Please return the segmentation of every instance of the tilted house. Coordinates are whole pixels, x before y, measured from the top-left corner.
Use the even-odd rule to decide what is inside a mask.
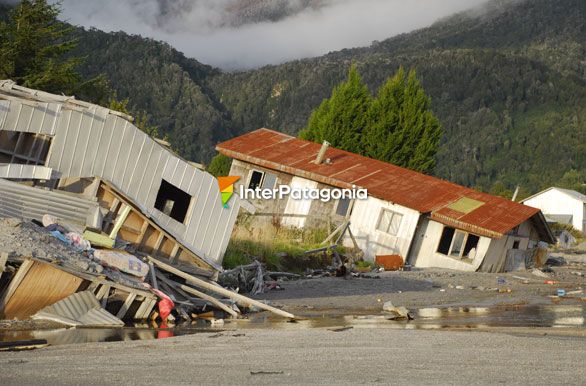
[[[172,262],[197,268],[199,273],[211,276],[221,269],[221,264],[239,208],[238,197],[233,199],[229,208],[223,208],[217,180],[194,164],[179,157],[168,148],[133,125],[132,118],[118,112],[76,99],[21,87],[8,80],[0,81],[0,180],[0,211],[0,215],[39,220],[44,213],[52,214],[65,220],[83,222],[104,232],[111,232],[114,219],[123,217],[124,222],[117,235],[135,246],[137,250]]]
[[[268,129],[260,129],[217,145],[219,152],[233,159],[231,175],[242,177],[239,183],[252,188],[258,186],[269,189],[281,184],[287,184],[292,187],[326,189],[359,187],[368,189],[368,198],[364,200],[341,200],[325,203],[318,200],[293,200],[290,196],[282,202],[256,201],[259,211],[283,215],[282,224],[300,227],[317,226],[315,222],[326,217],[340,220],[349,219],[351,231],[368,259],[372,259],[377,255],[399,255],[416,267],[443,267],[469,271],[504,271],[508,256],[518,251],[532,250],[541,241],[552,243],[554,239],[540,210],[390,164],[333,148],[326,149],[325,162],[316,163],[316,156],[323,146]]]
[[[545,216],[548,222],[567,224],[582,232],[586,232],[586,195],[576,191],[572,190],[554,187],[549,188],[523,200],[524,204],[532,206],[541,209]]]

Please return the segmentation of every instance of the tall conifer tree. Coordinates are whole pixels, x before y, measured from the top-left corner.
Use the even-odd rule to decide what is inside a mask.
[[[351,65],[347,80],[338,85],[333,91],[330,99],[325,99],[317,109],[311,114],[307,128],[300,133],[301,138],[317,142],[328,141],[335,147],[345,150],[358,153],[362,152],[361,136],[367,123],[367,115],[372,98],[367,87],[363,82],[357,70],[355,65]]]

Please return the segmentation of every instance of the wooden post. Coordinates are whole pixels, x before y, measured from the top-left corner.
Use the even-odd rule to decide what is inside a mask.
[[[220,286],[214,285],[196,277],[190,275],[158,260],[150,256],[147,256],[148,259],[161,268],[184,279],[189,283],[227,297],[234,300],[238,303],[244,306],[250,306],[252,305],[290,319],[295,319],[294,315],[263,303],[228,290]],[[190,288],[186,286],[181,288],[187,292],[186,288]]]
[[[123,319],[137,295],[136,293],[130,293],[121,307],[116,316],[121,319]]]

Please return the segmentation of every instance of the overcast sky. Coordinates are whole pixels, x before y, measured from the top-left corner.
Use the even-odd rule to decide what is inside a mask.
[[[380,40],[429,25],[438,19],[482,3],[486,0],[98,0],[62,0],[63,18],[74,24],[109,31],[123,31],[165,41],[186,54],[202,62],[227,69],[248,68],[300,58],[316,56],[340,49],[369,45],[373,40]],[[287,7],[292,15],[276,21],[260,22],[249,15],[251,8],[241,7],[242,3],[258,3],[269,10],[278,3]],[[312,6],[304,7],[308,2]],[[241,18],[235,18],[236,12]]]

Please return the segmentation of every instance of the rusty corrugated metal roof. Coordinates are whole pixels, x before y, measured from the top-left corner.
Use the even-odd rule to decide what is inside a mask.
[[[534,208],[481,192],[434,177],[423,174],[387,163],[334,148],[328,148],[326,156],[332,163],[317,165],[313,161],[322,145],[304,140],[264,128],[243,135],[217,145],[216,149],[226,156],[275,170],[302,177],[340,188],[349,188],[353,185],[368,189],[369,195],[416,210],[422,213],[431,213],[431,217],[443,223],[491,237],[500,237],[515,227],[538,213],[539,209]],[[446,207],[464,197],[483,202],[483,205],[467,213],[462,213]]]

